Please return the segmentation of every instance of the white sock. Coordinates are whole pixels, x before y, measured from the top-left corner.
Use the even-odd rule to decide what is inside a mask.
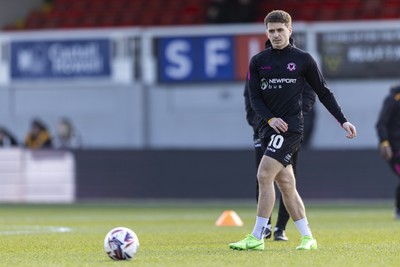
[[[254,228],[252,232],[252,235],[260,240],[264,239],[263,238],[264,231],[267,226],[269,218],[265,218],[257,216],[256,218],[256,222]]]
[[[302,236],[308,236],[312,237],[311,229],[310,228],[308,223],[307,218],[303,218],[303,219],[298,220],[294,222],[297,228]]]

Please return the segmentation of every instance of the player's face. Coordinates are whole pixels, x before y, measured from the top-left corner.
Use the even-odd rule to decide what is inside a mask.
[[[271,42],[273,48],[278,49],[282,49],[286,47],[289,43],[289,39],[291,35],[292,31],[292,27],[288,27],[283,23],[277,23],[273,22],[275,23],[268,23],[267,26],[266,35],[269,39]]]

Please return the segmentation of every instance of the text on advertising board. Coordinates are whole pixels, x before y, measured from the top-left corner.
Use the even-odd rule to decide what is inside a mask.
[[[79,77],[110,76],[110,47],[109,40],[105,39],[94,39],[90,40],[71,40],[49,41],[35,41],[11,42],[11,76],[13,79],[36,78],[56,78]]]

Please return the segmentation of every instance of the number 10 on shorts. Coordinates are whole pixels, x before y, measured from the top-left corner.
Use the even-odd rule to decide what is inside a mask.
[[[270,140],[268,144],[268,147],[272,147],[271,146],[275,149],[279,149],[281,148],[284,141],[284,137],[280,135],[274,134],[272,136],[271,134]]]

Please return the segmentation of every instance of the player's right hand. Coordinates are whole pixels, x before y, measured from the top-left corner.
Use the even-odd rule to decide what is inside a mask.
[[[355,136],[357,136],[357,132],[355,126],[350,123],[351,122],[347,122],[343,123],[342,127],[345,129],[348,134],[345,136],[350,139],[357,137]]]
[[[274,129],[276,133],[286,132],[288,129],[288,124],[280,118],[273,118],[269,120],[269,123],[270,127]]]

